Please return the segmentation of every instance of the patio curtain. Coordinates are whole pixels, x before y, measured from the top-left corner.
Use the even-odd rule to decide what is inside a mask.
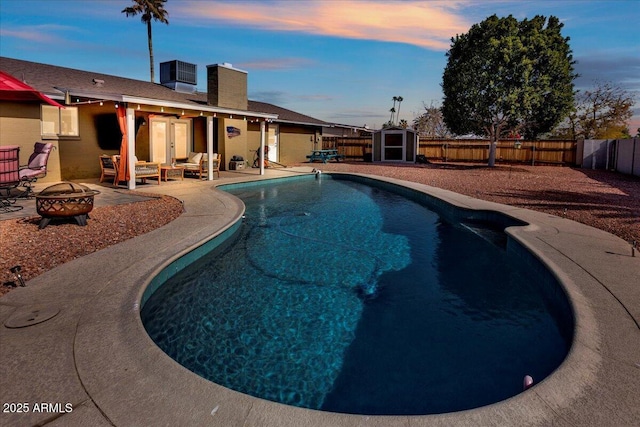
[[[119,124],[122,135],[120,150],[120,160],[118,163],[117,182],[122,181],[128,181],[130,178],[130,172],[128,166],[128,143],[127,130],[126,109],[120,106],[120,108],[116,108],[117,119]]]

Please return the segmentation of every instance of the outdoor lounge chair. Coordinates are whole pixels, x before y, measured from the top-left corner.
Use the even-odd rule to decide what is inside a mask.
[[[140,161],[134,155],[134,170],[135,178],[140,180],[145,184],[147,178],[154,178],[158,180],[158,185],[160,185],[161,179],[161,163],[154,162]],[[112,157],[114,166],[116,171],[118,170],[118,166],[121,156],[117,155]],[[121,178],[119,179],[116,173],[116,177],[114,179],[114,185],[118,185],[118,180],[125,180]]]
[[[51,151],[53,148],[53,143],[46,143],[36,142],[34,145],[34,151],[29,158],[28,164],[20,167],[19,174],[21,183],[26,189],[25,195],[28,197],[33,194],[32,186],[38,178],[42,178],[46,176],[48,159]]]
[[[0,146],[0,213],[5,212],[10,212],[22,209],[22,206],[11,206],[15,203],[17,195],[12,192],[20,183],[19,166],[19,146],[15,145],[11,146]]]
[[[112,156],[104,155],[99,156],[101,171],[100,183],[104,181],[106,177],[113,177],[113,182],[114,186],[116,183],[115,181],[117,177],[117,170]]]
[[[203,175],[207,178],[208,157],[207,153],[197,153],[191,152],[186,160],[187,161],[178,161],[177,166],[180,166],[184,168],[185,175],[189,174],[198,175],[199,179],[202,179]],[[222,155],[217,153],[212,153],[212,171],[216,173],[219,179],[220,175],[219,172],[220,170],[220,166],[222,162]]]
[[[146,182],[146,178],[156,178],[159,186],[161,182],[161,163],[156,162],[140,161],[134,155],[134,165],[135,175],[136,179],[140,179],[144,183]]]

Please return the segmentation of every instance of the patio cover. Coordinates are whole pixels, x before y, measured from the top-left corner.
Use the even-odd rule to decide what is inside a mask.
[[[46,96],[32,87],[24,83],[10,75],[0,70],[0,100],[17,101],[42,101],[57,107],[64,108],[64,106]]]

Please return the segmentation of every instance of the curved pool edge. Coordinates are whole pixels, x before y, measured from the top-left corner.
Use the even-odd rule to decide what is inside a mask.
[[[0,368],[9,385],[0,389],[2,401],[47,401],[73,402],[74,412],[60,415],[67,425],[110,423],[125,426],[149,420],[161,425],[205,425],[344,426],[363,425],[408,426],[453,425],[634,425],[640,418],[640,386],[638,313],[623,307],[640,307],[632,278],[640,269],[640,258],[631,258],[629,245],[612,235],[568,220],[531,211],[485,202],[423,185],[371,176],[376,179],[409,186],[465,207],[498,210],[532,225],[509,229],[511,235],[551,266],[570,296],[576,315],[576,339],[565,362],[547,379],[526,392],[505,401],[477,409],[441,415],[388,417],[335,414],[291,407],[250,397],[211,383],[186,370],[163,353],[147,336],[139,318],[139,299],[152,274],[238,218],[236,198],[211,188],[211,183],[197,183],[197,191],[174,187],[157,191],[177,191],[187,210],[179,219],[155,231],[61,266],[29,282],[27,288],[16,289],[0,300],[0,315],[3,321],[20,310],[39,305],[58,305],[62,311],[54,319],[30,328],[0,331],[0,357],[11,361]],[[45,414],[31,414],[27,417],[0,415],[7,425],[39,422]],[[79,279],[76,271],[87,271]]]

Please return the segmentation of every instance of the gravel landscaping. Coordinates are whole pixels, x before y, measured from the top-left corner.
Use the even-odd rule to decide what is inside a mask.
[[[2,238],[0,245],[0,283],[4,284],[16,281],[9,269],[16,265],[22,266],[22,278],[26,281],[64,263],[158,228],[177,218],[182,212],[182,205],[179,200],[169,197],[155,197],[155,199],[121,205],[93,208],[86,226],[81,227],[72,221],[52,224],[41,230],[37,229],[41,218],[37,216],[0,221],[0,234]],[[8,292],[12,287],[0,286],[0,295]]]
[[[640,178],[604,171],[547,166],[501,166],[490,168],[480,165],[456,164],[402,165],[360,163],[345,163],[311,164],[300,164],[315,167],[321,170],[373,174],[426,184],[482,199],[562,216],[612,233],[627,241],[640,241]],[[95,208],[85,228],[71,223],[59,224],[38,231],[39,216],[27,218],[0,221],[0,234],[2,238],[0,245],[0,284],[11,283],[15,280],[8,268],[21,264],[24,279],[29,280],[61,264],[160,227],[178,217],[182,211],[182,203],[170,197],[160,197],[155,199],[123,205]],[[8,292],[10,287],[0,285],[0,294]]]
[[[314,163],[318,170],[373,174],[421,183],[467,195],[476,198],[553,214],[604,230],[630,242],[637,241],[640,247],[640,178],[607,171],[550,166],[499,166],[492,168],[481,165],[459,164],[398,165],[362,163]]]

